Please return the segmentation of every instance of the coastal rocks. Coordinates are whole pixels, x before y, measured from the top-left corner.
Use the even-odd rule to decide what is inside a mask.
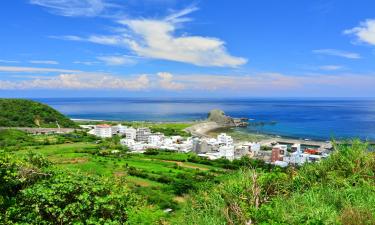
[[[222,128],[234,127],[238,126],[242,126],[245,124],[247,127],[247,122],[244,122],[243,119],[236,119],[226,115],[225,114],[222,110],[216,109],[215,110],[211,110],[208,114],[207,120],[193,125],[185,129],[185,131],[189,133],[193,136],[200,137],[209,137],[209,132]],[[236,123],[236,120],[240,121]]]
[[[216,109],[214,109],[209,112],[207,120],[211,122],[215,122],[219,125],[229,127],[236,126],[234,119],[229,116],[225,115],[225,114],[222,110]]]

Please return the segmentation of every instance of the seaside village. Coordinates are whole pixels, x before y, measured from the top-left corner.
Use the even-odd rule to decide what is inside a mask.
[[[89,129],[89,133],[102,138],[110,138],[115,135],[122,137],[120,141],[121,144],[128,147],[131,153],[142,153],[150,149],[160,149],[187,153],[188,152],[195,152],[198,156],[207,158],[213,160],[223,158],[230,160],[238,159],[244,156],[264,161],[281,167],[285,167],[289,165],[301,165],[308,162],[316,162],[328,156],[332,147],[330,143],[322,145],[316,145],[296,143],[278,142],[274,140],[270,140],[261,142],[244,142],[234,143],[233,138],[225,133],[220,133],[216,138],[192,136],[194,137],[166,136],[161,133],[152,133],[148,127],[136,128],[124,126],[120,124],[113,126],[104,124],[98,125],[82,125],[82,128]]]

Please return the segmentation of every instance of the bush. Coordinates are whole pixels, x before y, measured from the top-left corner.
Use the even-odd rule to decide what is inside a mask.
[[[147,155],[158,155],[159,154],[159,150],[155,149],[148,149],[142,154]]]
[[[102,177],[72,172],[51,166],[49,162],[43,157],[30,152],[24,160],[16,159],[14,156],[0,152],[0,224],[125,224],[130,221],[138,221],[137,211],[148,212],[148,216],[144,218],[144,224],[154,224],[161,215],[161,212],[149,206],[146,207],[145,203],[128,189],[125,183],[120,180],[106,179]]]
[[[354,141],[349,144],[343,145],[335,145],[335,152],[329,157],[321,162],[313,164],[306,164],[299,168],[287,168],[287,169],[260,167],[252,169],[244,169],[221,179],[220,183],[214,186],[212,183],[208,183],[199,188],[198,192],[191,196],[179,217],[175,219],[174,224],[246,224],[250,223],[255,224],[375,224],[375,152],[368,152],[368,144]],[[184,190],[188,184],[182,183],[182,186],[176,185],[176,190]]]

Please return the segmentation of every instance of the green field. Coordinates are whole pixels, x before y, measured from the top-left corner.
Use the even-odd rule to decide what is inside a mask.
[[[19,156],[26,156],[30,151],[44,155],[56,166],[62,168],[67,168],[73,171],[79,171],[84,173],[116,178],[123,178],[135,192],[145,196],[151,204],[155,204],[162,208],[168,208],[177,209],[190,190],[200,183],[217,178],[218,175],[224,174],[227,170],[217,166],[207,165],[198,163],[188,162],[188,158],[193,156],[193,154],[166,152],[161,151],[154,155],[138,154],[126,153],[121,155],[111,154],[103,156],[95,154],[98,150],[98,145],[93,143],[82,142],[72,143],[52,145],[47,145],[29,146],[13,153]]]
[[[101,140],[78,132],[67,135],[34,136],[15,130],[0,131],[0,224],[57,224],[106,224],[203,224],[207,225],[230,224],[269,224],[375,224],[375,191],[374,187],[375,163],[374,152],[368,151],[369,145],[356,140],[347,143],[334,145],[335,151],[326,159],[319,163],[308,164],[298,167],[278,168],[264,162],[245,157],[231,161],[225,159],[211,160],[201,158],[193,153],[179,153],[153,149],[141,154],[131,153],[119,143],[119,137]]]

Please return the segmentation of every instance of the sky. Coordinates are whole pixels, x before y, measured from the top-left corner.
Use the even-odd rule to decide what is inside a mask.
[[[127,0],[2,0],[0,6],[0,97],[219,97],[375,97],[375,0],[286,0],[282,1],[276,0]]]

